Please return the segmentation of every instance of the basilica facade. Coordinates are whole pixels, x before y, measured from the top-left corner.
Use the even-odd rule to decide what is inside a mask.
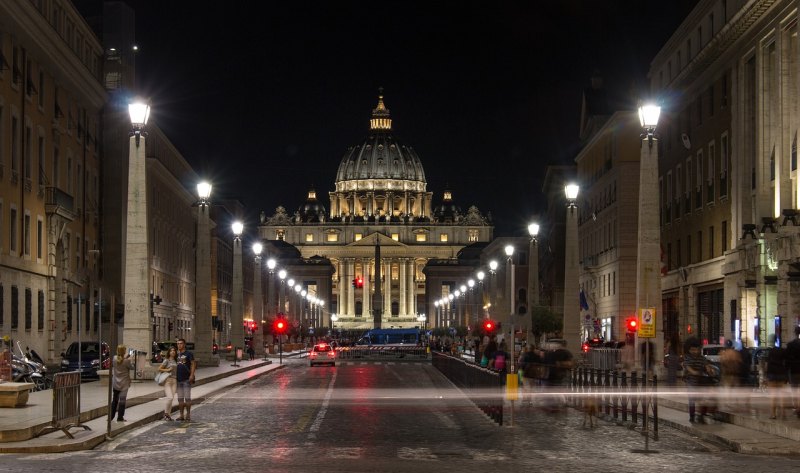
[[[306,263],[327,260],[332,267],[332,272],[309,272],[303,268],[320,266],[292,263],[289,276],[309,294],[324,302],[323,310],[307,308],[298,311],[292,308],[291,288],[276,288],[283,296],[276,298],[277,310],[302,318],[299,322],[312,327],[331,327],[347,329],[430,327],[442,323],[428,316],[426,325],[423,317],[429,310],[424,301],[448,295],[455,283],[441,283],[434,287],[428,287],[423,269],[431,260],[456,260],[459,252],[468,245],[489,242],[493,239],[493,223],[473,205],[465,212],[454,202],[451,190],[443,190],[437,203],[437,196],[428,189],[422,162],[414,149],[398,141],[393,134],[390,114],[381,95],[372,113],[368,135],[362,142],[347,149],[339,165],[332,191],[328,192],[328,209],[319,199],[315,189],[309,190],[305,202],[293,213],[280,205],[270,217],[262,213],[258,235],[268,248],[279,248],[288,244],[298,251],[301,259]],[[280,267],[281,253],[276,255]],[[286,284],[276,280],[272,284]],[[434,297],[424,297],[430,292]]]

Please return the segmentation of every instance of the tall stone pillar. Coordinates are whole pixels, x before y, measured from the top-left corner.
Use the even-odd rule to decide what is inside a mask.
[[[581,334],[581,329],[579,307],[579,287],[578,244],[578,209],[572,202],[566,210],[565,241],[565,273],[563,304],[563,332],[564,338],[567,342],[567,349],[575,353],[580,350]]]
[[[406,263],[408,267],[406,274],[407,274],[407,289],[406,293],[408,314],[416,317],[416,294],[415,271],[415,262],[413,258],[407,261]]]
[[[406,273],[407,269],[406,264],[406,260],[402,258],[399,261],[399,315],[403,316],[407,315],[407,286]]]
[[[338,313],[343,316],[347,314],[346,294],[347,284],[346,266],[345,259],[343,258],[338,261],[338,275],[339,277],[338,282],[337,309]]]
[[[347,267],[348,281],[346,281],[347,285],[347,298],[348,306],[347,315],[351,317],[356,316],[355,309],[355,297],[354,288],[351,287],[351,282],[355,277],[355,262],[353,258],[347,258],[346,261]]]
[[[370,267],[370,261],[367,257],[362,260],[363,283],[362,308],[362,317],[368,318],[372,315],[371,308],[371,290]]]
[[[384,307],[383,316],[384,320],[392,315],[391,310],[391,285],[392,271],[391,273],[392,260],[391,258],[387,258],[383,260],[385,265],[384,270],[384,279],[385,277],[383,294],[384,300]]]
[[[198,212],[197,216],[196,257],[195,320],[194,325],[195,357],[199,366],[219,366],[219,357],[212,354],[213,332],[211,313],[211,255],[209,206],[207,202],[201,201],[197,206]]]
[[[244,338],[243,315],[244,308],[243,301],[243,285],[242,262],[242,240],[238,235],[233,242],[233,261],[231,319],[231,340],[233,349],[240,348],[244,348]]]
[[[125,245],[124,299],[125,307],[125,315],[122,341],[128,348],[149,354],[152,350],[152,335],[149,308],[150,304],[147,199],[145,137],[138,132],[129,139],[128,185],[127,200],[127,221]]]
[[[257,255],[254,260],[253,296],[253,318],[257,327],[253,335],[253,348],[258,352],[263,351],[263,342],[264,306],[262,292],[262,257]]]

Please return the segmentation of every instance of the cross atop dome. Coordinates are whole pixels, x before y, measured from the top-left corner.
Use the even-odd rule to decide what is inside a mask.
[[[386,107],[383,101],[383,87],[379,87],[379,94],[377,107],[372,110],[372,117],[370,123],[371,130],[391,130],[391,123],[390,112]]]

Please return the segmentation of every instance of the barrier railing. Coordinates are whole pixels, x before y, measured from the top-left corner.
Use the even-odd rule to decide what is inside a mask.
[[[432,355],[432,365],[443,374],[466,394],[472,402],[492,419],[500,425],[503,425],[503,412],[505,376],[498,372],[469,363],[461,357],[457,357],[434,351]]]
[[[85,425],[80,422],[80,394],[81,376],[79,371],[71,371],[73,372],[56,373],[54,377],[52,418],[52,424],[38,432],[35,437],[59,430],[63,431],[70,439],[75,438],[69,431],[70,428],[81,427],[86,430],[92,430],[89,426]]]
[[[604,370],[618,370],[622,365],[622,349],[612,348],[592,348],[587,354],[587,365],[592,368]]]
[[[590,399],[595,403],[598,409],[598,415],[604,415],[607,419],[616,421],[636,427],[640,424],[644,434],[651,435],[654,440],[658,441],[658,405],[656,393],[657,389],[657,378],[654,374],[652,379],[648,380],[645,374],[638,375],[635,371],[630,373],[590,368],[578,368],[571,371],[571,391],[574,395],[569,397],[572,407],[585,408]],[[652,424],[649,423],[652,416]]]
[[[356,359],[367,360],[383,360],[387,359],[402,360],[428,360],[428,355],[426,347],[414,346],[391,346],[373,345],[371,346],[337,347],[337,359],[344,360],[352,360]]]

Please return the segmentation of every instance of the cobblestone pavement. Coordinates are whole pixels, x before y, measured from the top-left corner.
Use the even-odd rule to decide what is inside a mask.
[[[790,471],[800,466],[800,458],[751,456],[733,453],[717,445],[706,443],[674,430],[662,427],[659,441],[649,445],[659,453],[647,454],[633,452],[645,447],[641,434],[602,420],[595,429],[582,428],[583,414],[572,409],[550,414],[534,408],[517,409],[514,428],[497,426],[461,395],[428,363],[342,363],[336,367],[310,367],[302,360],[288,360],[290,366],[219,395],[192,410],[192,423],[157,422],[133,431],[86,453],[0,456],[0,471],[27,471],[138,472],[185,471],[412,472],[428,472],[452,467],[472,470],[573,472],[680,471],[684,472],[757,468],[760,473]]]

